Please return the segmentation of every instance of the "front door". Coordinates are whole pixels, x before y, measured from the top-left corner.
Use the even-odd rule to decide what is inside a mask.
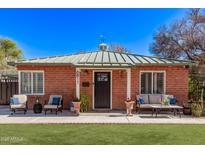
[[[97,108],[110,108],[110,96],[111,98],[110,93],[110,72],[95,72],[95,82],[94,97],[95,95],[94,100],[94,107]]]

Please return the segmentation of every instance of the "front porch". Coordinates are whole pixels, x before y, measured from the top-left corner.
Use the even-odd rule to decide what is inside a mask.
[[[77,68],[76,69],[76,73],[75,78],[76,76],[75,93],[77,98],[80,98],[81,94],[85,94],[89,96],[90,98],[90,110],[96,110],[107,109],[105,110],[125,109],[125,105],[124,102],[127,98],[131,98],[132,97],[131,90],[131,68],[123,67],[115,68],[101,67],[103,68],[93,67],[89,67],[83,68],[79,67]],[[133,95],[133,99],[135,99],[135,96]]]
[[[0,106],[0,124],[205,124],[205,117],[197,118],[193,118],[192,116],[188,116],[182,115],[182,117],[176,116],[172,114],[159,114],[157,118],[153,117],[152,117],[151,113],[145,113],[139,114],[133,113],[135,114],[131,117],[127,116],[126,115],[124,110],[116,110],[118,111],[113,110],[109,112],[97,112],[81,113],[80,116],[76,116],[71,112],[67,110],[63,110],[63,112],[57,115],[54,113],[50,113],[45,116],[45,114],[44,113],[38,114],[34,114],[32,110],[29,110],[27,114],[24,115],[21,111],[20,111],[13,115],[10,115],[10,111],[8,106]]]

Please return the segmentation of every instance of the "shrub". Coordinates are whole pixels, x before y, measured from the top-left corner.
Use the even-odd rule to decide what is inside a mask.
[[[85,94],[81,94],[80,99],[81,102],[80,107],[80,111],[83,112],[87,112],[89,109],[90,101],[90,97],[89,96]]]

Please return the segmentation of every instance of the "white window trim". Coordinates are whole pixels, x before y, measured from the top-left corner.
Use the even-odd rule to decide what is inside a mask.
[[[80,75],[81,77],[80,71],[82,71],[78,68],[76,68],[76,96],[79,100],[80,98]]]
[[[127,75],[127,100],[128,98],[131,99],[131,69],[126,69]]]
[[[31,77],[31,94],[28,93],[23,95],[45,95],[45,74],[43,70],[34,70],[36,71],[32,70],[25,70],[21,71],[18,71],[18,77],[19,81],[18,79],[19,89],[19,94],[21,94],[21,74],[20,76],[21,72],[27,72],[32,74]],[[33,73],[43,73],[43,93],[33,93]]]
[[[152,73],[152,79],[151,77],[152,83],[152,90],[151,88],[152,92],[151,94],[153,94],[153,73],[164,73],[164,93],[162,94],[166,94],[166,71],[162,70],[160,71],[146,70],[142,70],[144,71],[140,71],[139,76],[139,94],[141,94],[141,74],[144,73]]]

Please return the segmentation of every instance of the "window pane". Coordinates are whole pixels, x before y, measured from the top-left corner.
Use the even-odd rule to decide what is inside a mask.
[[[164,92],[164,73],[153,73],[153,93],[156,94],[163,94]]]
[[[39,93],[37,94],[43,93],[43,73],[41,72],[33,72],[33,93]]]
[[[23,94],[31,94],[31,73],[29,72],[21,72],[20,76],[21,80],[20,78],[21,84],[20,82],[21,86],[20,93]]]
[[[141,94],[151,94],[152,92],[152,73],[142,73],[141,76]]]

